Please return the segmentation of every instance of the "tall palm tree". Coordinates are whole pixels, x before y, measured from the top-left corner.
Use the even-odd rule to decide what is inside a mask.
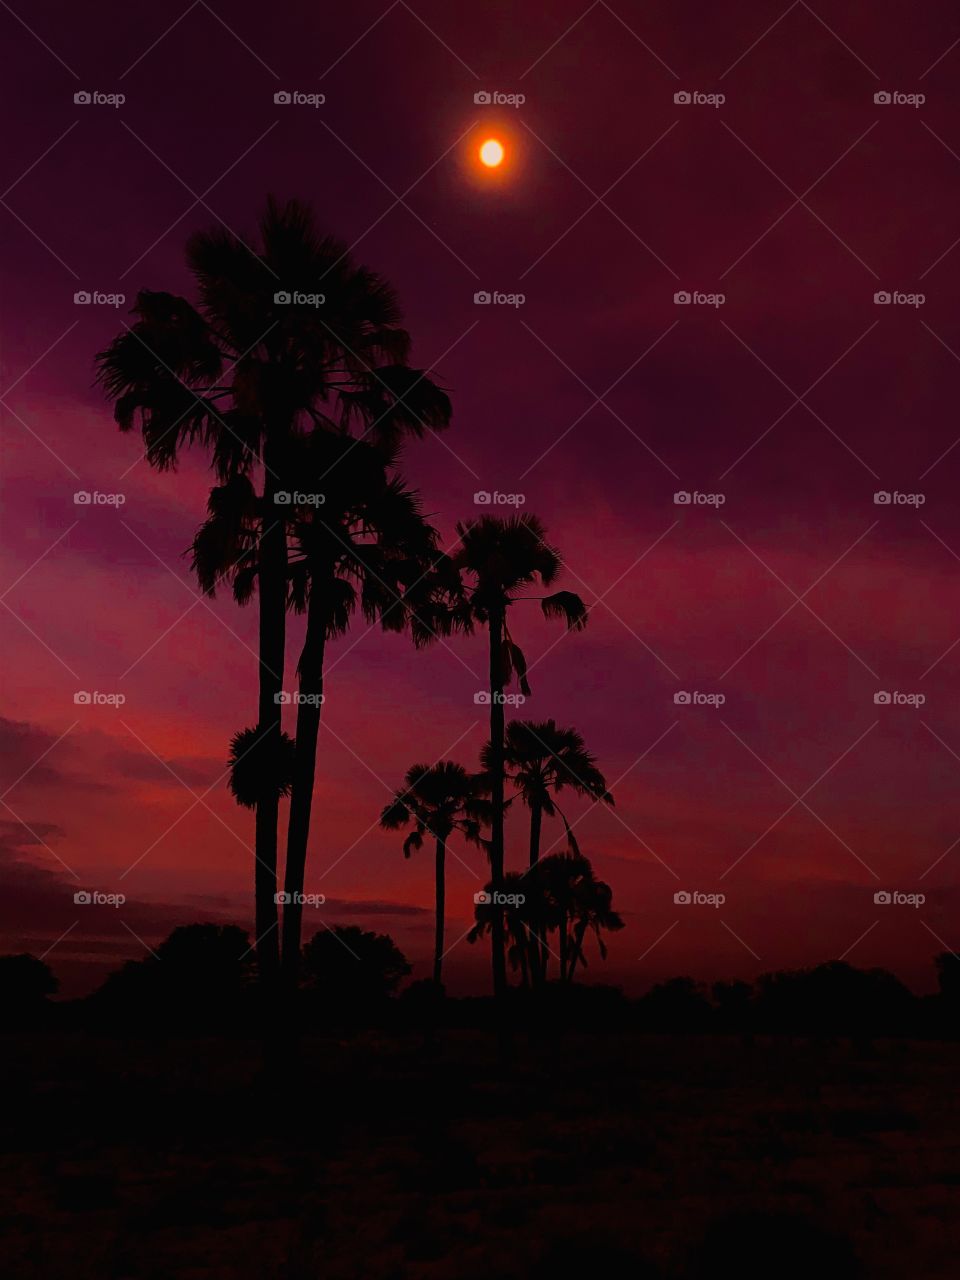
[[[461,545],[449,560],[462,577],[464,594],[469,613],[464,626],[475,621],[488,628],[489,664],[490,749],[488,759],[492,802],[491,881],[494,890],[502,891],[504,870],[504,688],[516,673],[522,693],[529,694],[524,653],[514,640],[508,622],[509,610],[525,598],[516,593],[537,584],[551,586],[561,567],[560,553],[546,542],[546,530],[537,517],[525,514],[506,519],[491,517],[456,525]],[[582,629],[587,623],[587,608],[578,595],[563,591],[539,598],[544,616],[562,618],[569,628]],[[493,993],[499,998],[507,986],[502,915],[495,912],[492,923]]]
[[[435,880],[436,914],[433,980],[439,986],[444,950],[445,885],[445,859],[447,842],[454,831],[460,831],[467,840],[481,847],[486,846],[481,834],[482,825],[490,820],[490,806],[485,796],[486,786],[481,776],[469,774],[463,766],[451,761],[441,761],[431,766],[416,763],[407,771],[401,788],[381,813],[380,824],[386,830],[398,830],[413,822],[413,828],[403,843],[404,856],[409,858],[413,851],[422,848],[424,833],[432,835],[435,841]]]
[[[418,648],[436,637],[436,627],[445,625],[427,600],[413,608],[419,583],[429,580],[436,553],[437,533],[423,518],[419,497],[388,469],[397,461],[395,449],[316,430],[291,450],[302,489],[292,495],[288,573],[290,606],[307,619],[298,669],[297,720],[290,774],[290,805],[283,895],[282,968],[291,989],[296,983],[301,951],[302,901],[316,767],[316,753],[324,693],[324,663],[327,641],[345,633],[358,606],[366,621],[393,632],[409,628]],[[239,603],[246,603],[256,583],[259,551],[256,520],[257,496],[246,480],[238,479],[211,494],[210,513],[193,544],[193,563],[204,590],[215,591],[218,565],[229,562],[228,578]],[[325,493],[329,475],[336,479]]]
[[[450,400],[432,381],[406,363],[410,344],[394,291],[383,279],[354,262],[344,243],[318,233],[310,209],[296,200],[281,205],[271,200],[261,221],[258,251],[221,227],[191,237],[186,261],[198,287],[198,305],[170,293],[141,290],[133,309],[136,319],[98,357],[98,378],[115,404],[115,417],[122,430],[140,429],[148,461],[162,471],[174,467],[182,448],[196,443],[208,449],[220,484],[259,475],[258,537],[259,677],[256,757],[265,761],[256,807],[255,880],[257,959],[261,979],[272,983],[279,965],[276,894],[278,796],[267,762],[280,751],[287,581],[287,511],[281,500],[297,478],[290,459],[291,444],[309,428],[345,433],[356,427],[384,441],[448,425]]]

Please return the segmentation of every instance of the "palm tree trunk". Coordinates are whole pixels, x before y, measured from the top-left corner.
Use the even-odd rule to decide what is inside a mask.
[[[570,961],[568,976],[568,981],[572,983],[577,963],[578,957],[582,958],[582,947],[586,929],[586,925],[581,923],[574,929],[574,937],[575,945],[573,949]]]
[[[546,959],[545,941],[540,914],[535,910],[533,914],[533,935],[530,941],[530,954],[532,985],[537,988],[545,981]],[[529,855],[529,867],[534,868],[539,860],[542,820],[542,806],[536,798],[532,798],[530,806],[531,819]]]
[[[502,649],[504,636],[504,617],[502,609],[490,609],[489,619],[490,658],[489,662],[490,702],[491,782],[492,813],[490,859],[492,888],[496,894],[503,893],[504,862],[504,722]],[[492,929],[492,961],[494,998],[502,1004],[506,988],[505,944],[503,915],[495,901]]]
[[[534,798],[531,803],[531,823],[529,857],[529,866],[535,866],[539,859],[542,822],[542,805]]]
[[[561,983],[566,982],[568,977],[568,942],[567,921],[566,912],[562,911],[560,919],[559,930],[559,949],[560,979]]]
[[[258,751],[263,759],[276,759],[280,754],[281,731],[281,706],[277,696],[282,692],[285,646],[287,547],[283,509],[274,503],[274,494],[279,486],[274,449],[264,451],[264,509],[258,569],[259,639]],[[277,902],[277,831],[279,812],[279,796],[272,782],[272,769],[263,769],[264,785],[257,802],[255,828],[255,947],[260,981],[269,988],[277,978],[279,967],[279,947]]]
[[[436,912],[433,981],[438,987],[441,983],[441,971],[444,942],[445,898],[445,840],[439,836],[436,841],[435,884]]]
[[[325,590],[322,581],[311,583],[307,614],[307,627],[299,664],[299,702],[297,711],[296,734],[284,884],[285,895],[283,915],[282,958],[284,980],[290,990],[296,987],[300,962],[302,919],[302,903],[316,766],[316,750],[321,717],[324,660],[327,625]]]

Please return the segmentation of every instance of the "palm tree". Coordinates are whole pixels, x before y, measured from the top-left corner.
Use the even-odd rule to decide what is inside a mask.
[[[193,236],[187,245],[187,264],[198,286],[198,305],[172,294],[143,290],[136,296],[135,321],[98,356],[98,379],[115,405],[115,417],[122,431],[140,427],[148,461],[162,471],[175,467],[181,448],[198,443],[209,450],[220,486],[259,474],[257,587],[259,596],[259,680],[256,757],[267,761],[280,750],[287,580],[287,508],[281,503],[297,478],[291,462],[291,446],[310,428],[347,434],[355,425],[376,439],[391,440],[449,424],[450,400],[430,379],[406,364],[410,344],[393,290],[384,280],[353,261],[344,243],[318,234],[310,209],[295,200],[282,205],[271,200],[261,221],[259,252],[220,227]],[[261,979],[271,983],[279,966],[276,896],[278,795],[266,763],[256,805],[255,883],[257,959]]]
[[[616,931],[624,927],[623,919],[612,908],[612,891],[609,885],[596,879],[591,863],[580,854],[555,854],[539,861],[534,874],[535,892],[538,898],[538,918],[546,921],[548,928],[558,930],[559,976],[562,983],[572,982],[577,963],[585,968],[587,964],[584,948],[585,936],[589,930],[595,935],[601,957],[605,959],[607,952],[601,931]]]
[[[505,939],[507,959],[512,970],[521,972],[521,987],[527,988],[535,978],[538,950],[533,924],[538,907],[536,885],[531,883],[525,875],[517,872],[506,872],[503,878],[502,891],[495,891],[491,882],[476,899],[475,924],[467,936],[468,942],[474,943],[488,934],[492,936],[499,925]]]
[[[435,841],[435,874],[436,916],[433,980],[439,987],[444,946],[445,886],[445,859],[447,842],[454,831],[460,831],[469,842],[485,848],[481,833],[481,826],[490,820],[490,808],[485,796],[486,786],[481,776],[469,774],[463,766],[451,761],[441,761],[431,766],[416,763],[407,771],[401,788],[382,812],[379,825],[388,830],[398,830],[413,822],[413,828],[403,843],[404,856],[409,858],[413,851],[422,848],[424,833],[432,835]]]
[[[543,816],[559,815],[564,824],[572,852],[579,852],[569,823],[554,796],[566,787],[578,794],[613,805],[613,795],[607,790],[605,779],[579,732],[572,728],[558,728],[553,719],[541,722],[511,720],[506,727],[504,754],[505,773],[531,814],[529,857],[529,865],[534,866],[539,858]],[[481,757],[484,770],[491,766],[491,744],[487,743]]]
[[[552,719],[542,722],[511,720],[505,728],[505,773],[530,812],[529,866],[534,868],[539,858],[543,816],[559,815],[565,828],[571,853],[580,853],[570,824],[554,796],[565,787],[581,795],[613,804],[613,798],[592,754],[588,751],[581,735],[572,728],[560,729]],[[530,919],[534,935],[531,950],[531,977],[535,984],[542,982],[546,971],[548,953],[542,924],[535,919],[535,910]],[[481,757],[484,769],[491,768],[490,744],[486,744]]]
[[[290,522],[289,606],[306,616],[306,629],[298,667],[297,724],[290,773],[290,804],[283,898],[282,968],[289,987],[295,988],[301,952],[302,900],[316,767],[316,752],[324,693],[324,661],[327,641],[345,633],[358,606],[367,622],[393,632],[409,628],[418,648],[430,642],[444,624],[429,600],[419,601],[418,585],[430,579],[438,534],[423,518],[419,497],[387,470],[395,461],[395,449],[317,431],[293,447],[299,481],[308,492],[295,492]],[[257,578],[256,495],[247,481],[236,479],[211,495],[210,514],[193,543],[193,563],[204,589],[215,590],[217,565],[230,563],[227,575],[239,604],[247,603]],[[325,493],[326,477],[336,472],[336,483]]]
[[[516,593],[538,583],[546,587],[556,579],[561,563],[559,552],[546,543],[546,530],[537,517],[525,514],[506,519],[487,517],[456,526],[461,546],[449,559],[462,576],[464,596],[469,610],[463,625],[467,627],[474,621],[487,626],[489,639],[489,679],[490,733],[488,761],[492,802],[491,881],[494,890],[502,891],[504,874],[504,688],[516,673],[523,694],[530,694],[524,654],[514,640],[508,625],[508,610],[524,598]],[[580,597],[567,591],[539,597],[544,616],[564,618],[569,628],[583,629],[587,622],[587,609]],[[503,918],[495,912],[492,923],[493,981],[495,996],[500,997],[506,986]]]

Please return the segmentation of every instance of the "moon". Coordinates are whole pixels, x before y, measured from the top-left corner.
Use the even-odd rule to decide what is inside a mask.
[[[481,162],[486,166],[492,168],[499,166],[504,158],[504,146],[496,139],[491,138],[484,141],[480,148],[479,154]]]

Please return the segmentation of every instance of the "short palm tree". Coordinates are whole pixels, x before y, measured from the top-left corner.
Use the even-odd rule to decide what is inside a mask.
[[[563,822],[571,852],[577,854],[579,850],[572,828],[555,797],[564,787],[595,800],[613,804],[613,797],[607,789],[605,779],[579,733],[571,728],[559,728],[552,719],[541,722],[513,720],[505,726],[505,774],[530,812],[529,866],[534,868],[539,858],[543,816],[559,816]],[[537,985],[544,980],[548,957],[546,938],[534,908],[530,914],[530,923],[534,934],[530,965],[532,982]],[[481,753],[484,770],[491,769],[492,755],[489,742]]]
[[[181,449],[197,443],[209,451],[220,483],[258,475],[259,682],[256,756],[276,757],[280,743],[287,583],[287,510],[281,503],[298,479],[291,461],[291,444],[308,429],[347,433],[355,426],[377,439],[391,440],[448,425],[451,405],[443,391],[407,362],[410,343],[393,289],[381,278],[354,262],[345,244],[317,232],[310,209],[297,201],[281,204],[270,201],[260,224],[260,248],[256,251],[221,227],[191,237],[186,260],[198,288],[198,305],[167,292],[140,291],[134,307],[135,320],[98,357],[98,378],[113,401],[121,430],[140,429],[148,461],[162,471],[174,467]],[[279,965],[276,896],[278,794],[266,766],[256,806],[255,883],[257,959],[261,979],[272,982]]]
[[[588,931],[594,933],[602,959],[608,955],[601,931],[617,931],[625,927],[622,918],[612,908],[612,891],[609,885],[596,879],[591,863],[583,855],[563,853],[549,856],[539,861],[534,874],[535,890],[539,903],[539,918],[545,920],[548,928],[558,931],[559,980],[564,983],[572,982],[577,963],[583,967],[587,964],[584,948],[585,937]]]
[[[505,939],[506,957],[511,969],[520,973],[520,984],[524,989],[535,983],[539,951],[533,925],[537,911],[536,888],[523,873],[507,872],[503,878],[502,893],[495,892],[491,882],[478,898],[475,907],[475,924],[467,936],[467,942],[474,943],[488,934],[492,936],[498,921]]]
[[[529,856],[529,863],[532,867],[539,859],[543,816],[559,815],[564,824],[572,853],[578,851],[571,827],[554,796],[566,787],[577,794],[613,805],[614,801],[593,755],[588,751],[581,735],[574,728],[561,728],[551,719],[543,722],[512,720],[506,725],[504,756],[505,774],[531,814]],[[483,748],[482,761],[485,770],[491,765],[491,743]]]
[[[413,851],[422,848],[425,833],[433,836],[435,843],[435,881],[436,915],[433,981],[440,985],[444,947],[445,893],[445,859],[447,842],[454,831],[458,831],[472,844],[487,847],[480,832],[491,816],[484,780],[477,775],[472,775],[460,764],[450,761],[441,761],[433,765],[415,764],[407,771],[401,788],[381,813],[380,824],[386,830],[398,830],[412,823],[413,827],[403,843],[404,856],[409,858]]]
[[[544,616],[562,618],[569,628],[583,629],[587,620],[587,608],[578,595],[563,591],[540,597],[525,597],[517,593],[536,585],[551,586],[561,567],[560,553],[546,542],[546,530],[537,517],[525,514],[506,519],[491,517],[456,525],[461,544],[449,561],[461,575],[462,591],[468,612],[462,623],[468,630],[474,621],[487,627],[489,640],[489,668],[490,748],[488,757],[492,810],[492,827],[490,849],[492,888],[502,891],[504,868],[504,689],[516,673],[522,693],[529,694],[525,657],[508,626],[508,611],[523,599],[539,599]],[[495,913],[491,922],[494,996],[500,997],[507,984],[502,915]]]

